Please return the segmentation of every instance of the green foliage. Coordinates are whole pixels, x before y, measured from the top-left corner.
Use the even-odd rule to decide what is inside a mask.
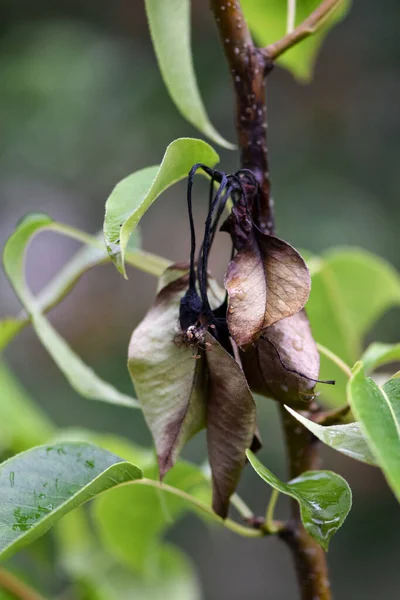
[[[129,463],[124,462],[116,455],[92,445],[82,443],[60,444],[40,446],[19,454],[3,463],[0,468],[0,556],[4,559],[45,533],[53,524],[65,514],[103,491],[123,482],[137,479],[142,476],[141,470]]]
[[[5,363],[0,360],[0,451],[5,450],[11,450],[14,452],[20,452],[36,445],[44,443],[50,436],[54,430],[54,426],[49,419],[34,402],[30,397]]]
[[[352,458],[372,465],[376,465],[376,461],[363,434],[359,423],[351,423],[339,425],[323,426],[313,421],[306,418],[289,407],[285,407],[295,418],[318,438],[322,442],[332,448]]]
[[[143,169],[130,175],[117,184],[106,203],[106,211],[104,223],[104,237],[108,251],[117,269],[126,277],[125,264],[125,255],[129,239],[144,214],[160,194],[175,183],[187,177],[189,171],[195,163],[203,163],[212,167],[218,162],[219,156],[208,144],[200,140],[188,138],[182,138],[174,141],[168,146],[160,166]]]
[[[145,4],[150,31],[160,70],[166,86],[174,103],[183,116],[196,128],[215,142],[226,148],[233,149],[233,145],[228,142],[215,130],[206,113],[198,88],[194,71],[190,43],[190,0],[149,0],[145,0]]]
[[[362,363],[358,363],[354,368],[352,377],[348,386],[349,401],[355,416],[359,422],[372,451],[383,471],[389,484],[400,502],[400,378],[392,379],[380,388],[373,380],[365,376]]]
[[[343,0],[342,4],[333,12],[319,31],[287,51],[277,60],[278,64],[287,69],[300,81],[307,82],[311,80],[317,56],[323,42],[332,27],[345,17],[350,7],[350,0]],[[242,0],[241,4],[250,27],[257,41],[261,46],[265,46],[280,39],[286,33],[287,13],[287,2],[283,0]],[[321,0],[296,0],[296,26],[310,15],[313,10],[319,6]]]
[[[191,507],[191,503],[180,497],[163,490],[163,486],[156,487],[141,485],[135,485],[113,490],[97,499],[92,507],[95,526],[105,547],[110,551],[117,560],[121,561],[124,565],[144,574],[155,567],[154,560],[158,561],[158,556],[162,547],[160,541],[163,534],[171,525]],[[187,463],[181,462],[164,478],[165,486],[171,486],[194,496],[201,494],[210,489],[209,483],[199,469]],[[144,477],[150,480],[157,480],[157,470],[154,466],[144,470]]]
[[[307,532],[327,551],[329,542],[334,533],[341,527],[350,510],[352,502],[351,490],[346,481],[340,476],[330,471],[311,471],[305,472],[300,476],[286,484],[281,481],[262,464],[250,450],[246,454],[252,466],[260,477],[275,489],[293,498],[299,503],[302,521]]]
[[[393,267],[380,258],[366,251],[348,248],[329,251],[320,257],[311,259],[309,263],[312,279],[311,293],[306,308],[316,341],[325,346],[349,365],[353,365],[361,356],[363,338],[376,322],[389,308],[400,305],[400,276]],[[336,386],[325,386],[320,388],[324,398],[335,406],[345,402],[346,376],[329,360],[322,355],[321,360],[321,378],[326,379],[336,379]]]
[[[372,371],[383,365],[393,362],[397,362],[400,361],[400,344],[394,344],[372,343],[364,352],[361,358],[364,368],[366,372]]]
[[[33,326],[39,338],[69,382],[82,396],[92,399],[101,400],[124,406],[133,407],[137,406],[136,400],[121,393],[108,383],[99,378],[72,350],[45,318],[26,285],[24,274],[24,257],[26,249],[33,236],[44,230],[51,230],[54,226],[54,222],[45,215],[37,214],[26,217],[19,225],[14,233],[7,242],[4,249],[3,257],[4,269],[16,293],[30,317]],[[57,225],[57,231],[63,231],[62,225]]]

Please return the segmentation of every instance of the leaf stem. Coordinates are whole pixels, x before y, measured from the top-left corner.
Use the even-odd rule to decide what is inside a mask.
[[[3,568],[0,568],[0,589],[4,590],[12,594],[16,599],[21,600],[45,600],[44,596],[41,595],[19,579],[13,574]]]
[[[274,60],[290,48],[317,31],[322,25],[342,3],[344,0],[324,0],[301,24],[292,31],[287,33],[284,37],[262,49],[264,56],[270,60]]]
[[[250,538],[259,538],[276,532],[263,528],[257,529],[244,526],[228,518],[224,520],[215,513],[214,512],[211,507],[194,497],[179,489],[155,480],[144,478],[133,481],[125,482],[116,486],[135,485],[143,485],[155,488],[157,489],[179,497],[189,502],[194,506],[207,514],[220,524],[239,535]]]
[[[287,34],[289,34],[293,32],[295,26],[296,14],[296,0],[287,0]]]
[[[274,523],[274,513],[277,502],[279,495],[279,490],[273,488],[266,512],[265,523],[267,529],[274,530],[276,527]]]
[[[135,250],[126,253],[126,262],[142,271],[154,276],[159,277],[171,263],[169,260],[154,254],[146,252],[142,250]],[[68,225],[58,223],[54,223],[50,225],[49,229],[77,240],[84,244],[96,247],[102,251],[105,247],[103,242],[94,236],[83,231]],[[110,258],[105,257],[105,262],[109,262]]]
[[[350,367],[339,357],[327,348],[321,344],[317,342],[317,348],[320,353],[323,354],[340,368],[345,375],[349,378],[351,378],[352,374]]]

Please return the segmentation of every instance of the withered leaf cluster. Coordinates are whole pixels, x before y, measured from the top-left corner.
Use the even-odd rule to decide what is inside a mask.
[[[305,406],[314,396],[314,388],[319,372],[319,357],[304,308],[310,289],[310,276],[304,261],[294,248],[282,240],[259,229],[255,217],[259,208],[259,189],[256,179],[250,171],[243,170],[231,175],[213,171],[202,165],[195,165],[189,175],[187,196],[191,237],[190,264],[169,267],[162,279],[154,305],[133,333],[129,349],[129,368],[143,412],[155,442],[161,479],[174,464],[184,444],[200,430],[206,426],[209,461],[212,473],[213,508],[223,519],[227,516],[230,497],[236,489],[246,459],[245,450],[260,448],[253,391],[292,406]],[[220,229],[230,234],[233,247],[232,258],[226,272],[223,292],[208,273],[208,261],[211,247],[229,197],[233,204],[232,211]],[[205,225],[204,238],[197,257],[191,193],[195,173],[201,167],[210,178],[209,209]]]

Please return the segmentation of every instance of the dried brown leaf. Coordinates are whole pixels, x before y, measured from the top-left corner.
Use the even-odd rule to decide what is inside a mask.
[[[211,343],[211,348],[206,354],[209,373],[209,394],[207,406],[207,437],[209,460],[212,472],[213,494],[213,510],[223,518],[227,516],[230,497],[234,492],[238,484],[241,473],[246,461],[245,450],[251,447],[256,430],[256,406],[242,370],[234,358],[213,338],[211,334],[206,333],[206,342]]]
[[[250,235],[245,245],[238,252],[229,265],[225,277],[225,287],[229,296],[227,319],[230,332],[236,343],[241,347],[256,341],[263,330],[279,321],[295,314],[303,308],[308,298],[310,290],[310,276],[305,262],[293,247],[276,237],[254,230]]]
[[[169,282],[158,294],[153,306],[133,333],[130,341],[128,367],[147,423],[154,438],[161,477],[172,467],[183,445],[205,425],[205,401],[204,360],[194,360],[192,349],[183,343],[176,343],[180,332],[178,320],[180,300],[188,288],[188,274],[179,277],[183,265],[175,265],[169,268],[163,280]]]
[[[241,353],[243,368],[248,382],[253,392],[269,397],[291,406],[298,406],[302,407],[314,397],[313,391],[316,384],[313,380],[318,378],[320,361],[318,351],[312,335],[306,312],[303,310],[293,316],[282,320],[265,330],[255,345]]]

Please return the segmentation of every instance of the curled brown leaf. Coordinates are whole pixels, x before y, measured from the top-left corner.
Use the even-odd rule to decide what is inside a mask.
[[[256,406],[242,370],[236,361],[213,337],[210,333],[206,333],[205,340],[210,345],[210,349],[206,353],[207,363],[209,371],[209,393],[207,405],[207,438],[209,458],[212,473],[213,495],[213,510],[223,518],[227,516],[230,498],[237,486],[241,473],[246,461],[246,449],[251,447],[256,431]]]
[[[250,346],[241,355],[243,367],[248,383],[254,392],[274,399],[290,406],[303,407],[314,397],[314,388],[316,384],[314,380],[318,378],[320,361],[318,351],[312,335],[308,319],[303,309],[297,314],[282,320],[265,330],[254,346]]]
[[[175,265],[167,270],[164,280],[168,283],[158,294],[153,306],[133,333],[130,341],[128,367],[147,423],[151,431],[155,443],[161,478],[172,467],[183,445],[205,425],[205,370],[204,360],[197,360],[192,356],[196,350],[179,341],[180,332],[178,322],[180,300],[188,288],[188,274],[181,276],[182,265]]]
[[[228,326],[233,339],[241,347],[256,341],[264,329],[279,321],[295,314],[303,308],[308,298],[310,290],[310,276],[305,262],[293,247],[276,237],[262,233],[254,228],[246,243],[238,252],[229,265],[225,277],[225,287],[229,297],[227,318]]]

